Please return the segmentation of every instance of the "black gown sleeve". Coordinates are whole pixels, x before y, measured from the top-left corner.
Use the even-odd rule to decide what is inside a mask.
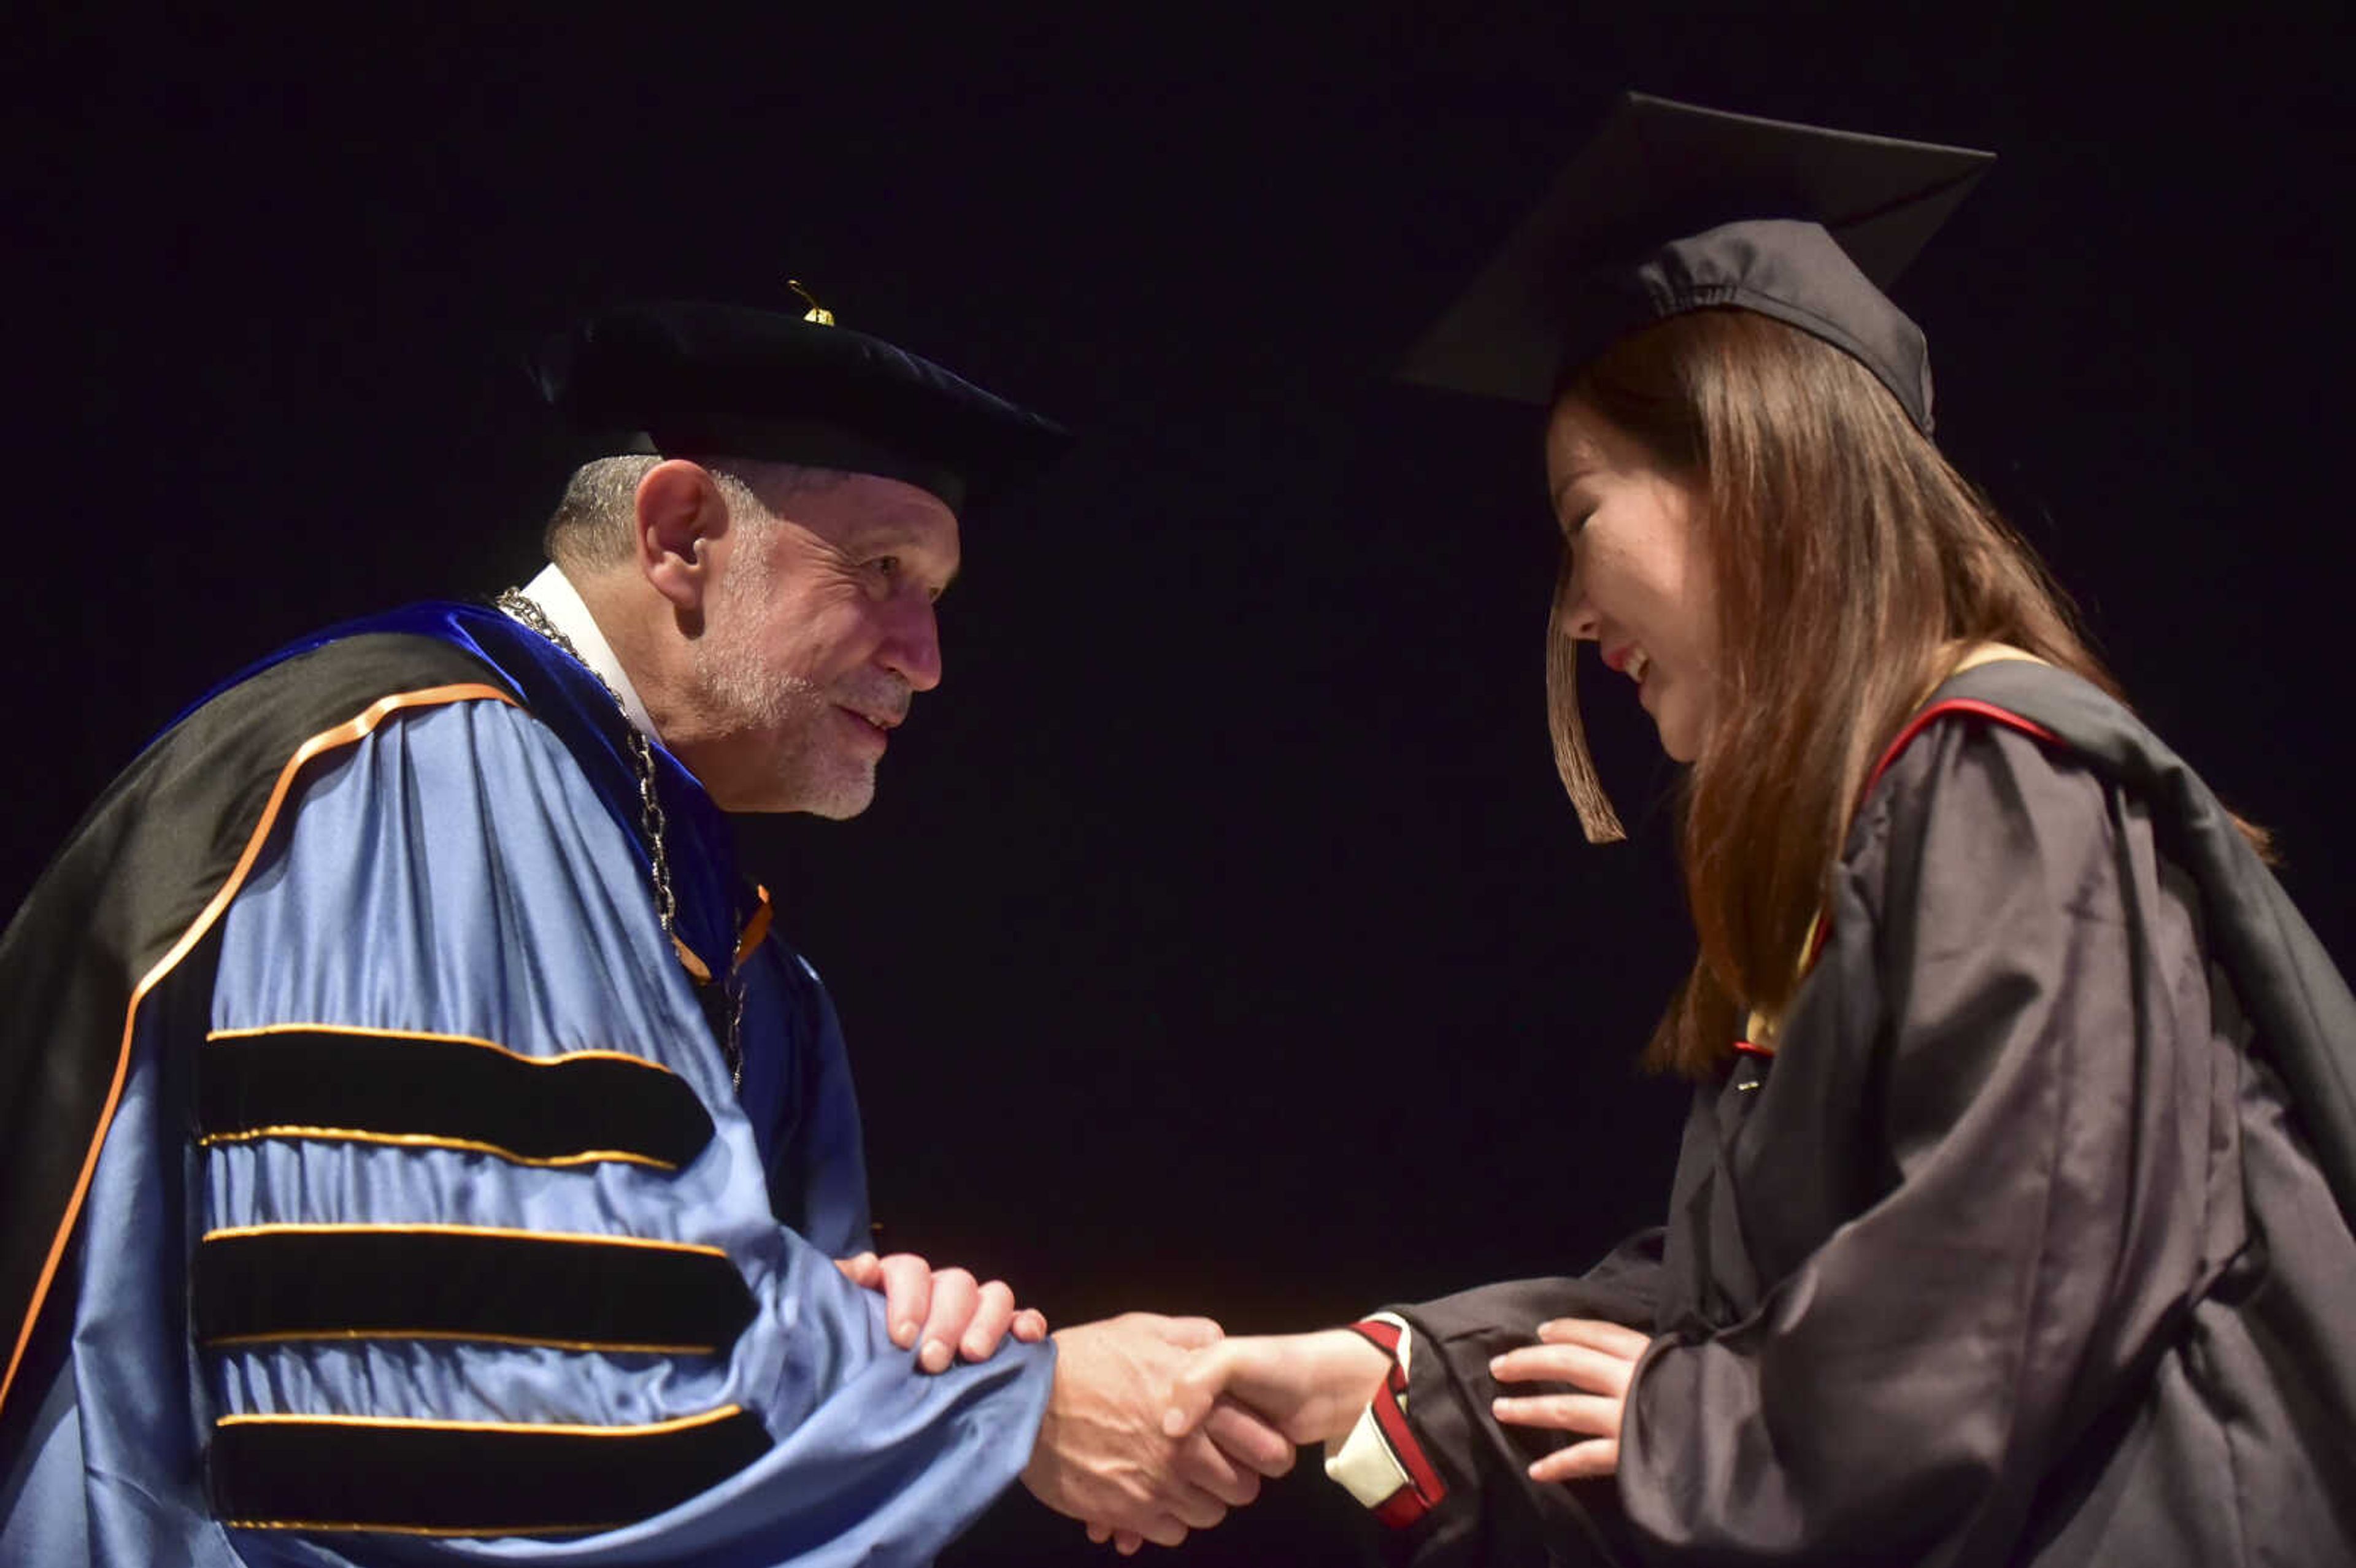
[[[1554,1445],[1547,1435],[1499,1424],[1489,1404],[1498,1392],[1486,1369],[1491,1357],[1534,1341],[1538,1324],[1562,1317],[1602,1318],[1650,1332],[1657,1313],[1663,1277],[1663,1231],[1652,1228],[1625,1241],[1583,1276],[1527,1279],[1482,1286],[1419,1305],[1393,1307],[1413,1330],[1406,1408],[1412,1436],[1449,1488],[1449,1497],[1419,1521],[1379,1538],[1388,1556],[1415,1563],[1578,1563],[1612,1561],[1616,1505],[1608,1481],[1539,1488],[1526,1479],[1526,1467]]]

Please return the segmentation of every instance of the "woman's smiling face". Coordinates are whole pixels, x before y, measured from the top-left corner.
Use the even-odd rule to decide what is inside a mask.
[[[1709,730],[1717,701],[1715,586],[1699,533],[1700,496],[1693,485],[1665,471],[1644,447],[1574,395],[1557,404],[1546,439],[1549,493],[1574,563],[1564,624],[1574,638],[1596,641],[1606,666],[1637,681],[1641,703],[1654,719],[1665,750],[1679,763],[1694,762]]]

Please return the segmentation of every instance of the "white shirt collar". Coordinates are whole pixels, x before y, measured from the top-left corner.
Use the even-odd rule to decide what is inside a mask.
[[[617,694],[626,715],[635,728],[659,745],[660,741],[650,717],[576,588],[556,564],[548,564],[519,592],[534,603],[552,625],[573,643],[585,664]]]

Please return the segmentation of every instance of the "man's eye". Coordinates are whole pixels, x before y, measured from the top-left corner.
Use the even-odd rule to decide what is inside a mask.
[[[871,562],[871,567],[887,579],[896,578],[901,572],[901,563],[898,557],[889,555],[877,558]]]

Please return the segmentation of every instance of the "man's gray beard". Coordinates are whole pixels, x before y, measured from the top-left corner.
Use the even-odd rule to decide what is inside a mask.
[[[820,738],[820,727],[831,721],[834,701],[815,684],[802,677],[776,676],[765,671],[754,635],[755,620],[723,603],[711,617],[706,635],[694,645],[695,674],[705,694],[731,731],[774,736],[773,773],[786,808],[839,819],[857,815],[872,802],[875,786],[873,762],[829,751]]]

